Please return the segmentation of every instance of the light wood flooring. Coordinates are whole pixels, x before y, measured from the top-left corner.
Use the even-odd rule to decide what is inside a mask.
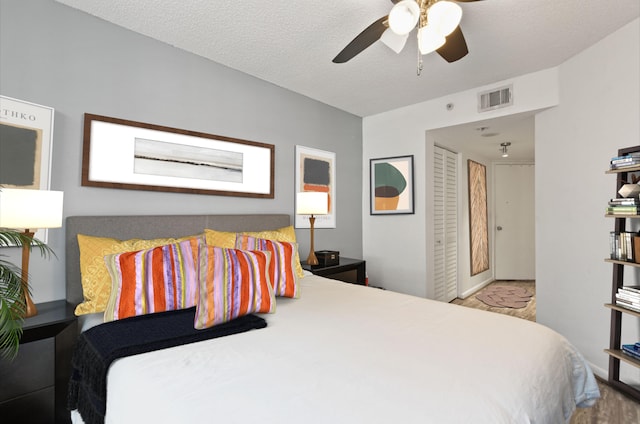
[[[640,403],[636,402],[598,379],[601,397],[592,408],[578,408],[571,419],[570,424],[640,424]],[[490,284],[512,285],[526,288],[534,294],[533,298],[525,308],[517,309],[492,307],[475,298],[475,294],[463,299],[454,299],[451,303],[473,308],[514,316],[532,321],[536,321],[535,281],[509,281],[496,281]]]

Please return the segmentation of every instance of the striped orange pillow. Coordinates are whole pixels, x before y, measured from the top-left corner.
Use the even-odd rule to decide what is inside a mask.
[[[200,238],[192,238],[180,242],[138,251],[114,254],[105,256],[105,262],[112,281],[111,293],[105,310],[104,322],[150,313],[189,308],[195,306],[197,298],[198,282],[197,268]]]
[[[299,298],[299,287],[295,267],[295,260],[298,252],[296,243],[278,241],[259,238],[243,234],[237,234],[236,239],[236,249],[267,251],[271,253],[271,260],[269,268],[269,277],[274,288],[275,296],[280,296],[294,298]]]
[[[196,307],[194,327],[200,329],[210,327],[252,313],[268,313],[275,312],[275,298],[268,272],[271,256],[269,252],[255,251],[247,251],[203,245],[200,251],[199,276],[199,292]]]

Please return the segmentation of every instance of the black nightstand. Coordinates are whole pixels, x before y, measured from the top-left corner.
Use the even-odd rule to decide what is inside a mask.
[[[25,319],[18,357],[12,362],[0,359],[0,416],[3,422],[38,423],[70,423],[70,414],[67,408],[67,394],[71,368],[71,360],[73,349],[77,336],[77,322],[73,306],[64,300],[36,304],[39,313],[33,317]]]
[[[343,257],[339,257],[339,264],[331,266],[311,266],[302,261],[302,267],[316,275],[351,283],[365,285],[366,283],[366,261],[362,260]]]

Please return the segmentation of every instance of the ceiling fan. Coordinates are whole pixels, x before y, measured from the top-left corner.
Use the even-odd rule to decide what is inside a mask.
[[[398,53],[402,50],[411,31],[416,27],[420,54],[424,55],[435,51],[448,62],[454,62],[464,57],[468,52],[468,47],[459,25],[462,14],[462,8],[455,2],[473,2],[482,0],[391,0],[394,5],[389,14],[377,20],[359,34],[333,59],[333,63],[345,63],[379,40]],[[419,75],[422,68],[420,59],[418,70]]]

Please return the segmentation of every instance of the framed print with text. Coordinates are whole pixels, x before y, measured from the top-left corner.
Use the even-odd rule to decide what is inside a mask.
[[[54,108],[0,95],[0,187],[20,189],[50,190],[50,185],[53,136],[54,114]],[[46,244],[48,233],[46,229],[38,229],[33,236]]]

